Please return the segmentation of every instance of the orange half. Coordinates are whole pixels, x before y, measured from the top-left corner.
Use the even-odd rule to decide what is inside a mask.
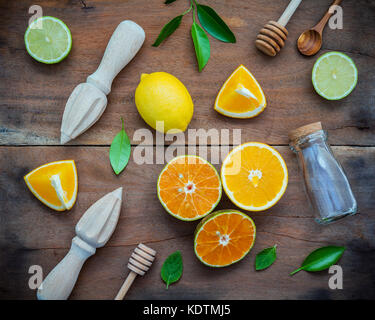
[[[223,267],[228,266],[239,261],[245,257],[253,246],[255,241],[256,229],[254,222],[251,218],[239,211],[235,210],[222,210],[213,213],[201,221],[196,230],[194,242],[194,247],[195,253],[199,260],[207,266],[216,267]]]
[[[172,215],[180,220],[191,221],[199,219],[210,213],[217,205],[220,200],[222,192],[222,187],[219,175],[214,167],[207,161],[201,157],[190,155],[184,155],[172,159],[165,167],[160,174],[157,185],[157,191],[159,199],[164,208]]]
[[[214,109],[221,114],[233,118],[251,118],[256,116],[264,110],[266,106],[266,99],[263,90],[255,78],[245,66],[241,65],[230,75],[220,90],[216,99]]]
[[[222,164],[221,175],[224,191],[233,203],[237,206],[245,210],[252,211],[260,211],[268,209],[277,203],[283,195],[287,187],[288,181],[288,173],[286,164],[279,152],[272,147],[266,144],[255,142],[249,142],[234,148],[228,155]]]
[[[62,161],[50,162],[35,169],[29,173],[24,178],[26,184],[32,193],[43,203],[49,207],[57,211],[62,211],[71,209],[76,201],[78,186],[77,172],[74,160],[64,160]]]

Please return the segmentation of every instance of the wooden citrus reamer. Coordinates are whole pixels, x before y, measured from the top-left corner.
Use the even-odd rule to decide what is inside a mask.
[[[92,205],[90,207],[79,220],[75,228],[76,235],[72,240],[71,248],[64,258],[59,262],[43,281],[39,287],[37,293],[38,300],[66,300],[70,295],[74,287],[82,267],[87,259],[91,256],[95,254],[97,248],[103,247],[107,242],[113,233],[118,221],[120,213],[122,201],[122,186],[112,192],[107,194]]]
[[[109,41],[100,64],[97,70],[87,78],[86,82],[77,85],[71,94],[66,104],[61,124],[61,144],[64,144],[77,137],[91,127],[101,116],[105,110],[107,105],[107,95],[110,93],[113,80],[117,75],[134,57],[141,47],[145,39],[145,32],[139,25],[134,22],[129,20],[124,20],[118,25],[111,37]]]
[[[134,251],[129,259],[128,265],[127,265],[130,270],[130,272],[119,291],[114,300],[122,300],[126,294],[135,279],[138,275],[142,276],[148,271],[152,264],[155,258],[156,251],[152,249],[141,243],[140,243]]]
[[[277,22],[273,21],[269,21],[260,31],[255,42],[256,47],[261,51],[266,54],[270,56],[274,56],[283,48],[286,39],[288,35],[288,31],[285,27],[301,2],[303,0],[292,0],[287,7],[282,15]]]

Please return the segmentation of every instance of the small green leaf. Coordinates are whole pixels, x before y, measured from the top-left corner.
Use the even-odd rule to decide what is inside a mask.
[[[109,156],[111,165],[114,171],[117,175],[122,172],[128,163],[130,157],[131,151],[131,144],[129,138],[126,133],[124,129],[124,121],[121,117],[122,123],[122,128],[120,132],[114,138],[110,147]]]
[[[184,15],[179,15],[166,24],[165,24],[156,40],[152,45],[152,46],[157,47],[178,28],[182,20],[183,16]]]
[[[191,29],[191,33],[195,49],[197,59],[199,68],[199,72],[201,72],[203,68],[204,68],[208,61],[210,56],[210,45],[209,40],[206,34],[202,28],[195,22],[192,25]]]
[[[164,261],[161,271],[161,277],[166,284],[166,288],[168,289],[169,285],[173,283],[178,281],[181,278],[183,270],[183,265],[182,256],[180,252],[181,251],[177,251],[173,253]]]
[[[275,246],[268,248],[265,249],[260,252],[256,255],[255,266],[255,267],[257,271],[265,269],[272,265],[276,259],[276,244]]]
[[[163,3],[168,4],[175,2],[177,0],[167,0]]]
[[[311,272],[320,271],[327,269],[331,266],[335,264],[341,257],[345,250],[345,247],[331,246],[327,246],[318,249],[309,254],[303,262],[301,267],[289,274],[292,275],[302,270]]]
[[[235,43],[236,39],[233,33],[224,21],[220,17],[215,11],[215,10],[208,6],[204,5],[197,4],[197,12],[199,20],[205,30],[211,35],[217,39],[224,42]]]

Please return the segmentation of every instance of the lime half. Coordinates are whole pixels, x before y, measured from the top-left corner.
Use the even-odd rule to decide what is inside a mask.
[[[26,47],[26,49],[31,56],[38,61],[43,63],[50,64],[57,63],[63,60],[70,52],[72,44],[72,39],[70,31],[63,21],[54,17],[44,16],[33,21],[26,30],[24,38]]]
[[[343,98],[350,94],[357,84],[358,72],[353,60],[345,54],[338,52],[328,52],[319,57],[314,66],[312,72],[312,83],[317,93],[324,98],[330,100],[338,100]]]

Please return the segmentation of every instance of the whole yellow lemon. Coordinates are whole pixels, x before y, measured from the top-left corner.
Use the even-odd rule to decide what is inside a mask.
[[[135,102],[139,113],[146,123],[156,130],[163,132],[175,133],[185,131],[190,122],[193,115],[194,108],[192,99],[188,91],[182,82],[172,75],[165,72],[157,72],[149,74],[142,74],[140,83],[136,89],[135,96]]]

